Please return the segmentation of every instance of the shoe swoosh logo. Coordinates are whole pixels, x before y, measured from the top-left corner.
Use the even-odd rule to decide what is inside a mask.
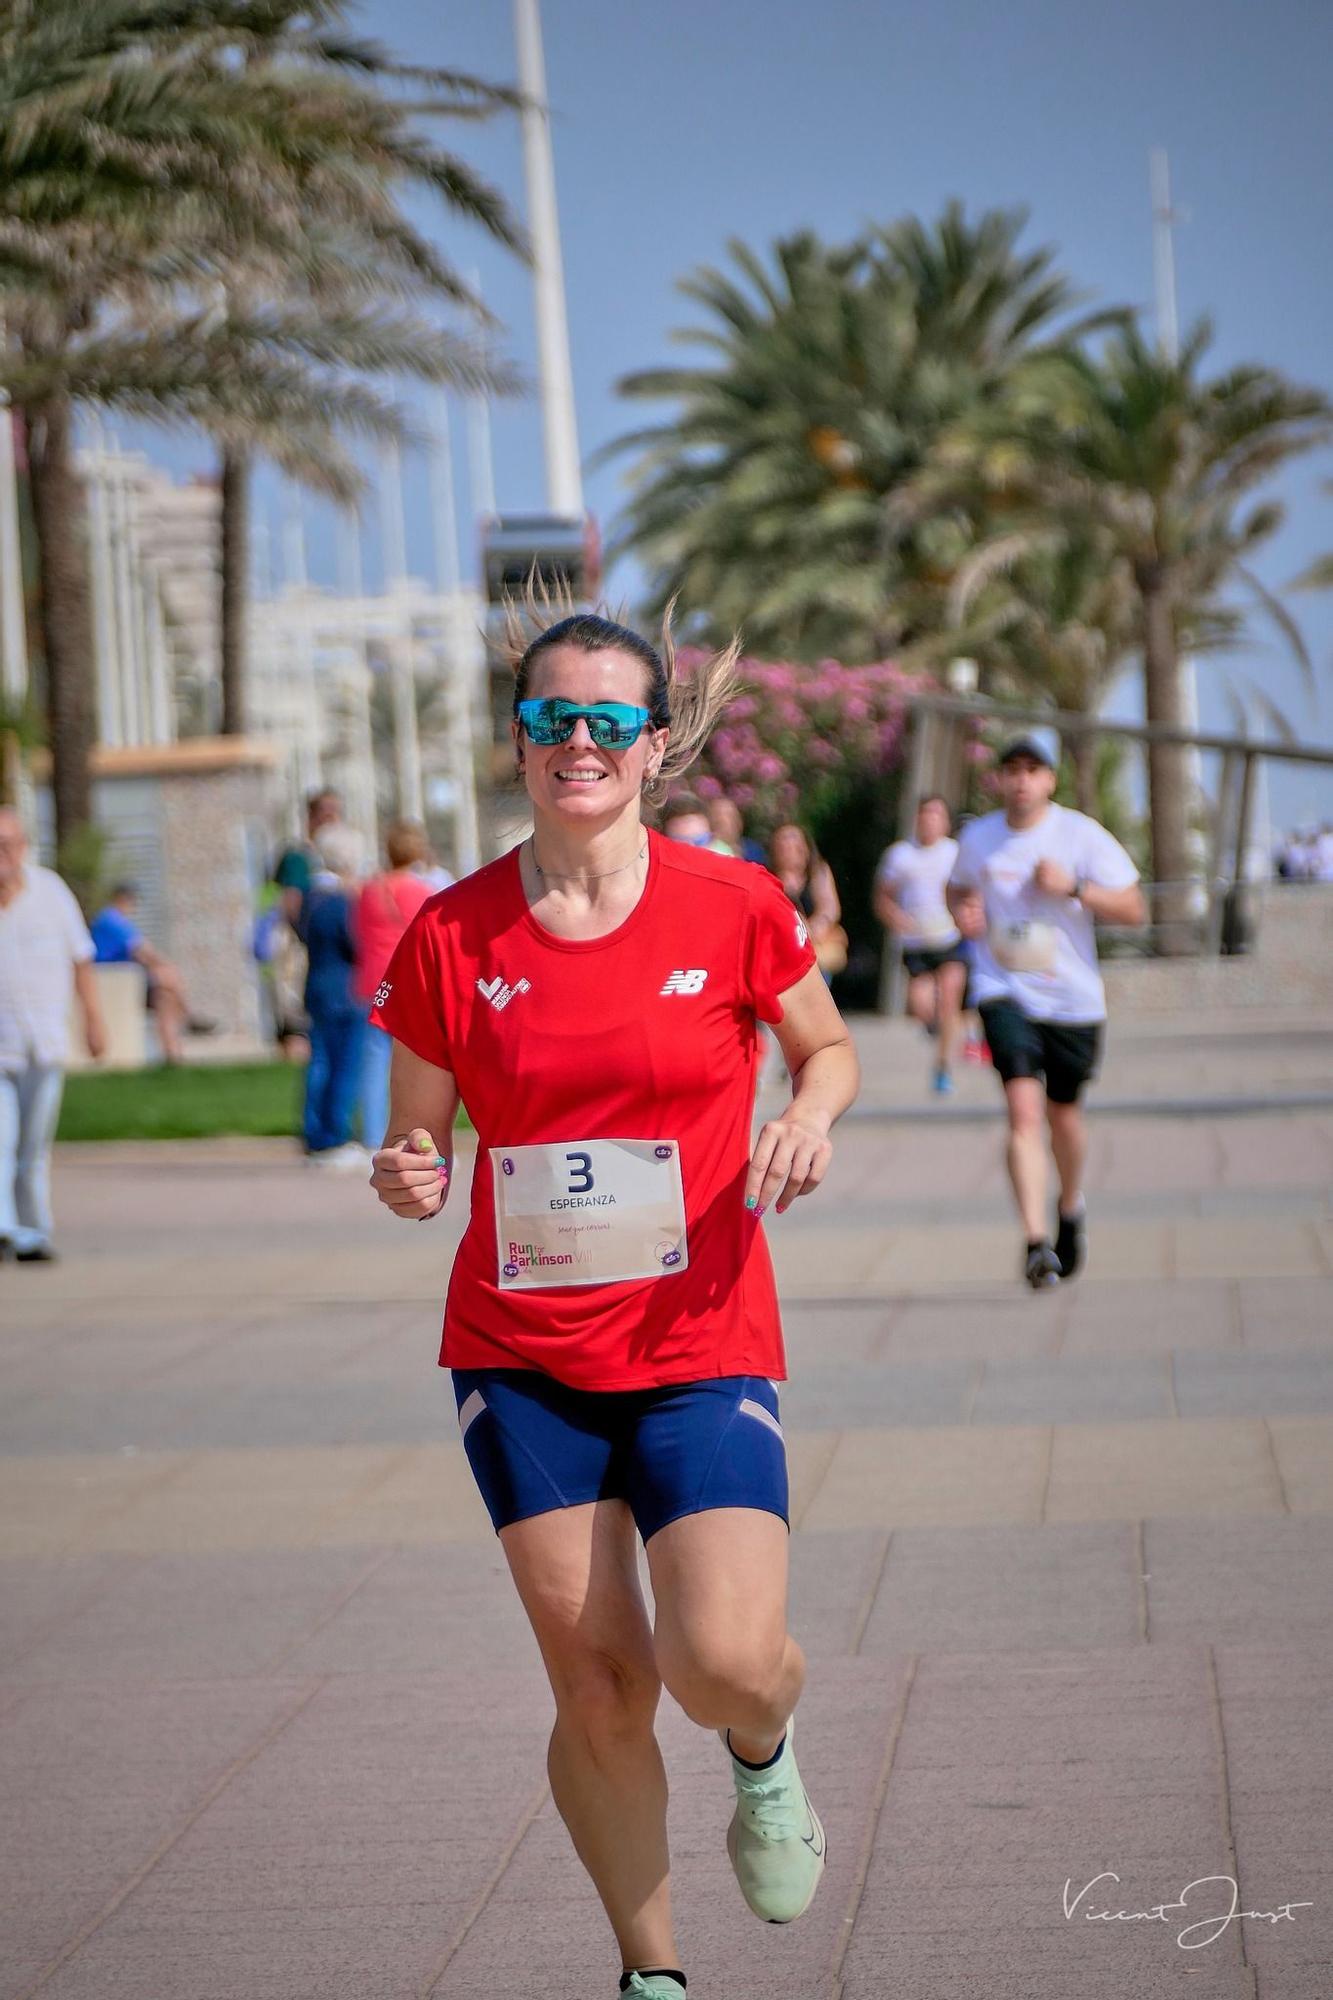
[[[812,1815],[810,1823],[810,1831],[802,1837],[803,1844],[808,1846],[816,1858],[823,1858],[825,1850],[825,1840]]]

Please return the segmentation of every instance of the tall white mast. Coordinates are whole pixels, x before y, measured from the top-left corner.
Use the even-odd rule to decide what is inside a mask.
[[[1150,177],[1153,217],[1154,267],[1158,342],[1166,358],[1174,363],[1179,357],[1179,341],[1174,244],[1175,213],[1171,204],[1169,160],[1165,149],[1155,147],[1150,154]]]
[[[1174,229],[1178,216],[1172,205],[1168,154],[1164,148],[1153,148],[1150,155],[1150,184],[1152,201],[1156,316],[1158,344],[1167,361],[1174,363],[1179,359],[1179,340]],[[1200,724],[1197,670],[1192,657],[1182,652],[1178,663],[1183,727],[1197,734]],[[1190,820],[1195,821],[1203,791],[1202,757],[1197,747],[1187,748],[1183,761],[1190,798]]]
[[[526,185],[532,249],[548,508],[554,515],[576,519],[584,513],[547,95],[538,0],[514,0],[519,85],[527,100],[522,117]]]

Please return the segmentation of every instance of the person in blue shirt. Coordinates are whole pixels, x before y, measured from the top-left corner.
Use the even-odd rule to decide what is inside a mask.
[[[180,970],[145,938],[136,921],[138,890],[132,882],[116,884],[105,907],[94,917],[89,927],[98,964],[140,964],[147,974],[147,1004],[153,1015],[165,1063],[172,1066],[183,1059],[183,1035],[186,1029],[195,1034],[212,1033],[214,1024],[192,1017]]]
[[[357,1103],[367,1011],[356,984],[357,947],[351,922],[354,890],[363,872],[361,842],[355,831],[338,821],[321,827],[315,837],[317,860],[297,926],[308,955],[304,1002],[310,1025],[310,1049],[303,1114],[303,1138],[307,1160],[313,1165],[352,1168],[368,1160],[368,1154],[351,1136]]]

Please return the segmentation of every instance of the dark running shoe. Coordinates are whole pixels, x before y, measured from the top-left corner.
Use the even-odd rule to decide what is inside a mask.
[[[26,1263],[54,1263],[58,1261],[57,1253],[50,1243],[43,1242],[27,1248],[18,1249],[16,1253],[16,1261]]]
[[[1029,1246],[1026,1255],[1024,1274],[1025,1280],[1032,1289],[1039,1291],[1057,1286],[1061,1278],[1061,1266],[1049,1241],[1042,1240]]]
[[[1085,1230],[1086,1220],[1086,1208],[1080,1203],[1079,1209],[1071,1216],[1059,1211],[1057,1218],[1058,1225],[1055,1243],[1055,1253],[1063,1279],[1072,1279],[1082,1267],[1086,1252]]]

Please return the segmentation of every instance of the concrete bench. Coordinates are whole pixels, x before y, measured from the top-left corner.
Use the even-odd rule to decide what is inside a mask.
[[[139,964],[94,964],[93,971],[107,1033],[107,1052],[101,1063],[94,1064],[87,1050],[83,1032],[82,1014],[76,999],[70,1005],[67,1067],[72,1071],[94,1068],[129,1069],[144,1067],[149,1059],[148,1019],[146,1008],[147,974]]]

